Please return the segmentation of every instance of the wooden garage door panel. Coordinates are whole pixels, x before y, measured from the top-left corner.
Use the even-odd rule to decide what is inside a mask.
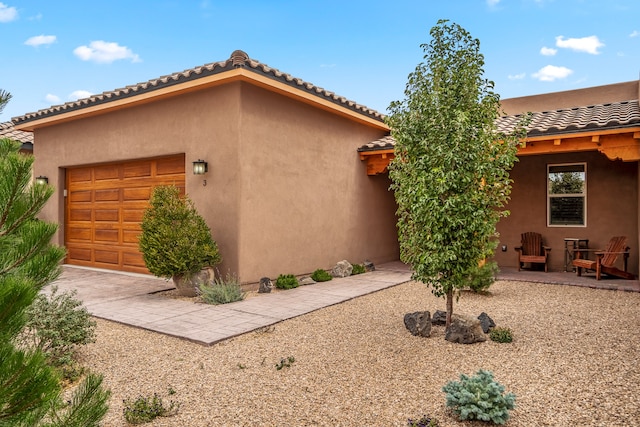
[[[171,157],[147,160],[139,160],[114,164],[89,166],[67,169],[66,174],[67,196],[66,201],[65,244],[67,248],[67,263],[136,272],[148,273],[138,247],[141,221],[153,188],[162,185],[176,185],[184,195],[185,181],[185,163],[184,154]]]
[[[118,180],[120,177],[120,171],[123,166],[116,164],[113,165],[99,166],[93,168],[94,182],[97,182],[107,180]]]
[[[123,170],[123,179],[133,178],[146,177],[151,177],[152,173],[152,164],[147,161],[143,162],[138,162],[124,165]]]
[[[69,241],[84,242],[91,242],[92,236],[92,228],[88,226],[86,227],[81,227],[75,226],[73,227],[68,227],[67,234]]]
[[[123,201],[138,201],[140,200],[147,201],[150,199],[152,188],[151,186],[146,186],[148,187],[128,188],[123,189]]]
[[[90,209],[73,209],[73,208],[69,210],[69,220],[74,222],[79,221],[91,221],[92,210]]]
[[[184,175],[185,169],[184,162],[184,158],[173,157],[171,158],[159,159],[157,162],[157,172],[156,172],[158,176],[167,175]]]
[[[74,191],[69,193],[69,197],[71,202],[91,202],[92,198],[92,191],[88,190],[84,190],[82,191]]]
[[[87,182],[91,182],[91,176],[92,178],[91,170],[87,169],[72,169],[67,171],[67,178],[70,182],[74,183]]]

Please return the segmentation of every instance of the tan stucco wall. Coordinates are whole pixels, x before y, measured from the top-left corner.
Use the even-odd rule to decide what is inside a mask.
[[[248,278],[273,277],[281,273],[307,273],[319,268],[329,268],[342,259],[360,263],[367,259],[377,262],[399,259],[397,237],[395,230],[395,204],[392,193],[387,191],[389,183],[382,177],[367,177],[365,169],[366,165],[358,159],[357,147],[385,135],[384,131],[369,128],[332,114],[288,99],[259,88],[245,84],[242,89],[241,174],[241,231],[239,257],[242,271]]]
[[[368,177],[356,151],[357,147],[383,136],[383,132],[245,83],[237,82],[144,105],[35,130],[35,175],[47,175],[58,190],[42,211],[42,218],[60,223],[61,229],[55,239],[58,244],[64,244],[64,204],[63,189],[65,167],[157,157],[179,153],[185,153],[186,171],[186,190],[211,228],[224,260],[219,271],[237,274],[242,282],[253,282],[264,276],[274,277],[281,273],[299,274],[330,266],[344,258],[361,263],[365,258],[377,262],[395,260],[399,257],[395,225],[395,204],[386,177]],[[209,164],[209,172],[202,177],[191,174],[191,161],[204,158]]]
[[[593,152],[583,153],[550,155],[544,156],[522,156],[512,171],[511,176],[514,181],[511,199],[507,208],[512,214],[497,225],[500,235],[496,258],[500,266],[517,267],[517,254],[513,248],[520,245],[520,233],[533,231],[541,233],[546,244],[552,247],[550,258],[550,269],[558,271],[562,271],[564,263],[564,237],[587,238],[591,248],[603,249],[611,237],[618,235],[627,235],[630,248],[629,270],[638,275],[638,163],[611,162],[604,155]],[[587,162],[587,227],[547,227],[546,171],[547,164]],[[501,252],[501,245],[507,245],[507,252]]]
[[[520,114],[526,112],[540,112],[573,107],[593,105],[597,104],[632,100],[639,99],[640,93],[640,81],[630,81],[621,83],[566,91],[520,97],[505,99],[501,101],[501,105],[506,115]]]

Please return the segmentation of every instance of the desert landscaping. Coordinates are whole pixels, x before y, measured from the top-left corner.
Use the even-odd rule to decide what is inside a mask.
[[[453,311],[466,314],[488,313],[498,326],[511,328],[515,341],[502,344],[490,341],[470,345],[456,344],[444,340],[444,327],[435,325],[429,338],[412,336],[403,325],[403,314],[414,311],[444,309],[444,299],[435,298],[424,284],[410,282],[326,308],[209,346],[98,319],[97,342],[81,349],[81,364],[105,375],[105,386],[111,389],[110,409],[102,425],[124,427],[123,400],[158,393],[166,404],[173,400],[181,405],[174,416],[157,418],[148,426],[407,426],[407,419],[427,415],[437,418],[441,426],[486,425],[480,422],[459,422],[446,407],[442,386],[463,374],[472,375],[482,368],[493,372],[495,380],[516,395],[516,405],[506,426],[640,426],[640,372],[638,362],[640,335],[640,294],[557,285],[497,281],[486,295],[463,292]]]

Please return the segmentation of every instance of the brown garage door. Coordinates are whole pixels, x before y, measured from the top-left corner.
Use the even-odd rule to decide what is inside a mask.
[[[185,179],[185,168],[184,155],[169,157],[70,168],[66,169],[65,245],[67,249],[67,263],[77,265],[143,273],[148,273],[138,248],[138,239],[143,212],[148,205],[149,198],[153,187],[161,185],[177,185],[184,193]]]

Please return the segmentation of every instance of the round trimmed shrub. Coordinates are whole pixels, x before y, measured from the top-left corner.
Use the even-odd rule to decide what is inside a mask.
[[[192,201],[186,196],[181,196],[178,188],[174,186],[160,186],[153,189],[150,201],[150,207],[145,210],[141,226],[142,232],[139,241],[139,246],[146,266],[153,275],[160,277],[171,278],[175,276],[195,273],[208,266],[212,266],[222,261],[217,246],[205,221],[198,213]]]
[[[275,284],[276,288],[281,289],[290,289],[298,287],[299,283],[297,279],[294,275],[290,274],[281,274],[277,279]]]
[[[324,282],[332,280],[333,277],[326,270],[322,269],[318,269],[312,273],[311,278],[316,282]]]

